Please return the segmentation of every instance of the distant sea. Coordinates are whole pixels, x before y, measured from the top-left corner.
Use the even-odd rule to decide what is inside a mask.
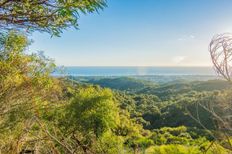
[[[58,68],[59,71],[54,72],[54,75],[57,76],[63,75],[68,76],[144,76],[161,75],[163,76],[168,75],[166,76],[175,75],[185,75],[214,76],[216,75],[212,67],[80,67],[75,66],[71,67],[68,67]]]

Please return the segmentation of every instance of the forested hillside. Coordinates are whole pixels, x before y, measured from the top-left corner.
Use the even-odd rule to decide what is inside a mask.
[[[218,100],[222,99],[230,99],[232,85],[226,81],[220,80],[196,81],[172,81],[168,83],[156,83],[140,79],[136,79],[132,77],[112,77],[108,78],[100,77],[86,77],[84,80],[82,76],[82,80],[76,79],[77,83],[86,85],[98,85],[104,87],[110,88],[113,90],[114,98],[119,104],[120,109],[128,112],[132,120],[136,123],[142,126],[144,130],[154,132],[158,135],[151,145],[163,144],[168,146],[155,147],[151,146],[148,150],[162,151],[163,149],[173,150],[172,144],[177,144],[182,147],[175,147],[181,149],[174,149],[181,153],[181,150],[185,151],[192,150],[195,148],[185,149],[186,143],[191,144],[190,138],[194,142],[193,145],[200,141],[201,144],[208,142],[212,142],[214,139],[212,132],[216,131],[215,122],[211,114],[202,106],[197,104],[211,104],[218,103]],[[182,136],[181,134],[172,136],[173,134],[168,130],[172,131],[179,130],[186,135]],[[205,147],[201,147],[199,153],[203,152]],[[224,153],[222,149],[217,153]],[[162,133],[164,133],[167,136],[162,136]],[[71,78],[75,80],[75,76]],[[187,139],[183,136],[187,135]],[[169,132],[171,136],[167,135]],[[184,140],[185,143],[182,142]]]
[[[135,76],[121,77],[89,77],[67,76],[63,73],[59,76],[53,75],[57,70],[61,71],[54,61],[42,53],[29,50],[33,40],[29,39],[35,31],[47,33],[52,37],[58,37],[68,28],[78,29],[80,16],[99,11],[107,6],[105,0],[0,0],[0,123],[0,154],[203,154],[231,154],[232,148],[232,118],[231,114],[232,104],[231,66],[227,66],[231,60],[227,55],[231,55],[231,37],[223,36],[215,37],[210,44],[210,52],[213,63],[218,72],[226,81],[209,76]],[[215,50],[222,48],[224,52],[218,54]],[[136,24],[141,19],[136,16]],[[218,57],[224,54],[223,59]],[[92,46],[91,41],[87,45]],[[98,34],[103,35],[102,33],[93,33]]]

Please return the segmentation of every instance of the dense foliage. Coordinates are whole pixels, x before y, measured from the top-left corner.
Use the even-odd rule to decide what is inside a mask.
[[[188,153],[195,148],[198,142],[200,144],[212,142],[219,136],[223,135],[223,131],[218,131],[218,126],[215,122],[215,115],[222,117],[228,116],[231,108],[227,104],[227,110],[222,111],[220,106],[224,102],[230,102],[231,98],[231,84],[221,80],[197,81],[179,81],[161,84],[153,83],[149,84],[150,82],[124,77],[120,78],[99,78],[89,77],[84,80],[77,80],[78,82],[85,83],[99,84],[104,87],[109,87],[114,89],[114,97],[120,105],[121,109],[126,110],[130,113],[130,117],[138,124],[142,125],[145,130],[155,131],[155,136],[153,133],[153,142],[155,145],[176,144],[182,145],[176,151],[183,149],[183,153]],[[168,131],[178,129],[184,129],[185,135],[172,136]],[[200,153],[205,150],[209,151],[206,146],[199,149],[197,148],[196,153]],[[210,113],[208,107],[214,108],[216,113],[214,114]],[[132,89],[130,89],[130,83],[135,83],[134,85],[140,84],[140,86],[136,86]],[[162,146],[159,148],[173,148],[173,146]],[[222,145],[226,148],[231,149],[230,145]],[[194,147],[182,147],[186,144]],[[156,151],[158,147],[154,148],[151,148]],[[128,80],[128,84],[123,84],[127,82]],[[129,84],[128,88],[125,87]],[[221,154],[221,151],[217,152]],[[184,126],[186,127],[179,127]]]
[[[78,28],[78,20],[80,13],[87,13],[96,11],[106,6],[105,0],[0,0],[0,22],[1,30],[17,29],[20,30],[34,31],[35,30],[50,33],[54,35],[59,35],[62,31],[64,29],[68,27],[73,27]]]

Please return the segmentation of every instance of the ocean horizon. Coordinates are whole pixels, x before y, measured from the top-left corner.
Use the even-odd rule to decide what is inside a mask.
[[[140,76],[161,75],[165,75],[169,76],[174,75],[189,75],[210,76],[215,76],[216,74],[213,68],[211,67],[165,67],[145,66],[66,66],[62,67],[58,67],[56,71],[52,75],[58,76],[62,75],[67,76]]]

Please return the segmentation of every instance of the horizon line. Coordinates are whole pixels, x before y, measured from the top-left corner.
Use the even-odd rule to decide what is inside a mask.
[[[141,66],[129,65],[130,66],[124,65],[117,65],[119,66],[115,65],[56,65],[59,67],[213,67],[212,68],[214,67],[210,65],[210,66],[209,65],[205,66],[164,66],[166,65],[158,66],[149,65],[145,66]]]

